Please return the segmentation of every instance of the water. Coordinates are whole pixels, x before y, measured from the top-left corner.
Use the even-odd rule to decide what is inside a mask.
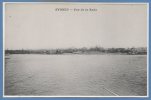
[[[147,91],[147,60],[146,55],[39,55],[25,54],[23,55],[19,54],[17,55],[9,55],[5,60],[5,95],[24,95],[28,96],[32,95],[37,96],[46,96],[44,95],[51,96],[117,96],[115,95],[124,96],[145,96]]]

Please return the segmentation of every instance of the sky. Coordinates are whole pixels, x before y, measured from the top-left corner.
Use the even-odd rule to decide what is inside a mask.
[[[81,4],[75,3],[77,4],[67,3],[65,4],[57,3],[7,3],[5,5],[5,33],[4,31],[5,39],[5,49],[43,49],[64,48],[68,48],[72,47],[76,48],[85,47],[93,47],[98,46],[108,48],[114,47],[116,48],[123,47],[121,48],[134,47],[147,47],[147,4],[87,4]],[[96,9],[96,11],[74,11],[73,9]],[[55,8],[63,8],[72,9],[68,11],[56,11]]]

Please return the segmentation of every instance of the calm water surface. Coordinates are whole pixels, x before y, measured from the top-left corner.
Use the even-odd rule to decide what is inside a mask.
[[[23,55],[20,54],[16,55],[9,55],[5,60],[5,95],[26,95],[28,96],[33,95],[62,96],[72,95],[75,96],[112,96],[116,95],[125,96],[142,96],[146,95],[146,88],[147,82],[146,76],[147,72],[147,56],[143,55],[39,55],[25,54]]]

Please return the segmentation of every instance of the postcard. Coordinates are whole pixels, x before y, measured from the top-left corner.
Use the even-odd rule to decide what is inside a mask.
[[[149,43],[148,37],[149,31],[149,7],[148,3],[92,3],[54,2],[45,3],[45,2],[30,3],[24,2],[17,3],[13,2],[5,2],[3,7],[4,15],[3,23],[4,29],[3,35],[4,35],[3,41],[4,45],[4,51],[3,82],[3,93],[4,97],[148,97],[148,81],[149,75],[148,70],[149,64],[148,66],[149,51],[148,53]]]

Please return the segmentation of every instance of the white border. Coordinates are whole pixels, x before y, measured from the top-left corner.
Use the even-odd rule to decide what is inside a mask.
[[[20,97],[45,97],[43,98],[52,97],[60,97],[58,98],[65,97],[80,97],[84,98],[87,97],[91,98],[98,97],[130,97],[134,98],[137,97],[141,98],[145,98],[149,97],[149,3],[142,3],[140,2],[136,3],[126,2],[122,3],[118,2],[107,2],[109,3],[101,2],[3,2],[3,95],[4,99],[5,97],[9,98]],[[17,3],[22,4],[20,3],[28,4],[35,3],[33,4],[37,3],[35,4],[39,3],[37,4],[41,3],[44,4],[48,3],[53,4],[75,4],[73,5],[78,4],[78,5],[81,4],[83,5],[88,4],[93,4],[91,5],[98,4],[109,5],[109,4],[113,5],[117,5],[122,4],[122,5],[131,4],[138,4],[136,5],[141,4],[139,5],[144,4],[148,5],[147,6],[147,95],[145,96],[69,96],[71,95],[67,96],[51,96],[47,95],[43,96],[39,96],[29,95],[31,96],[24,95],[18,96],[4,95],[5,93],[4,84],[5,86],[4,81],[5,76],[4,78],[5,66],[4,68],[5,62],[5,4],[7,4],[8,3],[15,3],[19,4]]]

